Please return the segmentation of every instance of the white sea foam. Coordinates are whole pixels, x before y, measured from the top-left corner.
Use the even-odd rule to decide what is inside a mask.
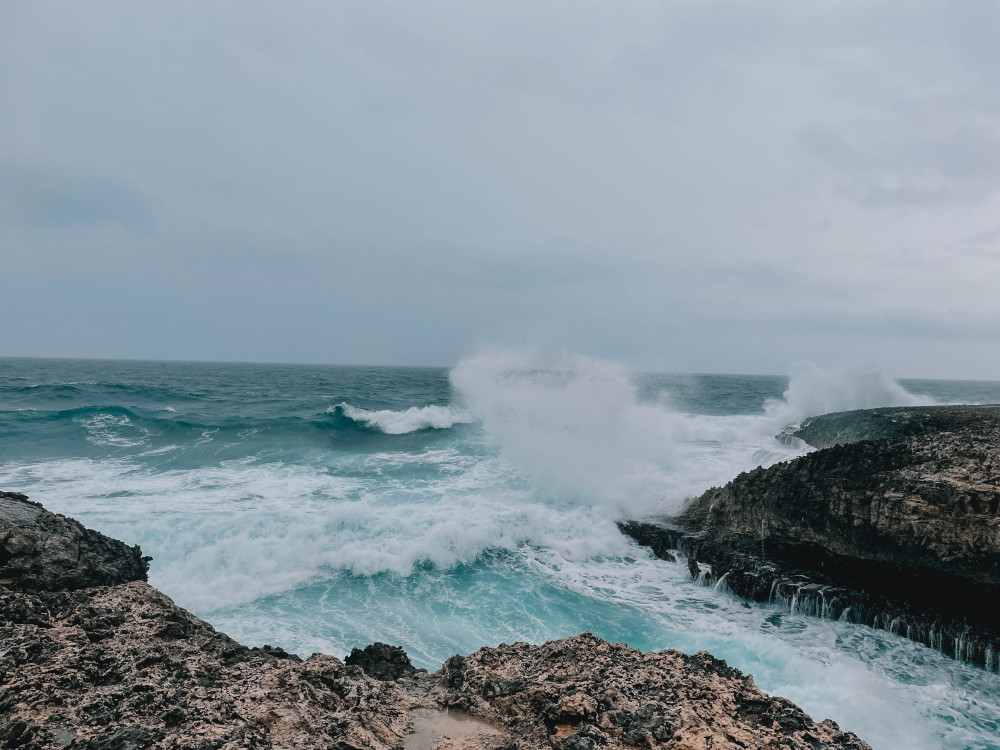
[[[150,579],[186,606],[202,614],[291,590],[339,570],[365,576],[385,572],[407,576],[422,562],[444,569],[474,562],[487,549],[515,550],[526,544],[548,546],[571,558],[623,552],[627,543],[608,518],[590,508],[562,509],[535,502],[529,492],[510,484],[510,471],[501,461],[456,456],[453,451],[429,451],[419,454],[359,456],[342,468],[353,477],[336,476],[315,465],[264,463],[246,459],[193,469],[152,471],[128,461],[63,460],[0,467],[0,486],[16,486],[44,499],[50,509],[73,516],[110,535],[141,545],[155,560]],[[431,475],[403,483],[393,477],[396,471],[408,473],[417,468]]]
[[[795,366],[783,398],[769,402],[761,415],[711,416],[679,413],[667,401],[639,402],[631,373],[618,364],[564,352],[552,356],[524,350],[486,349],[460,362],[450,376],[467,412],[476,418],[510,464],[530,481],[541,497],[602,505],[614,514],[636,515],[677,511],[685,500],[746,470],[800,456],[807,448],[781,445],[773,437],[784,426],[808,416],[839,410],[926,403],[931,400],[913,395],[872,365],[825,370],[808,363]]]
[[[101,412],[84,419],[76,419],[83,425],[87,432],[87,441],[94,445],[124,448],[139,446],[147,442],[149,431],[143,427],[134,425],[128,416]]]
[[[533,352],[492,349],[459,362],[450,375],[466,409],[480,421],[489,436],[498,444],[503,457],[532,482],[541,495],[555,501],[594,503],[615,507],[619,513],[645,512],[663,499],[670,489],[674,463],[675,426],[672,412],[659,406],[638,403],[629,372],[616,364],[567,353],[546,357]]]
[[[349,419],[365,424],[387,434],[405,434],[424,429],[448,429],[456,424],[472,422],[468,415],[444,406],[432,405],[420,407],[411,407],[403,411],[383,410],[370,410],[354,407],[346,403],[341,403],[327,410],[332,412],[338,409]]]
[[[766,406],[767,414],[779,422],[796,423],[807,417],[836,412],[880,407],[926,405],[935,403],[933,399],[911,393],[874,364],[849,365],[826,370],[810,362],[800,362],[792,367],[789,385],[781,400],[772,400]]]

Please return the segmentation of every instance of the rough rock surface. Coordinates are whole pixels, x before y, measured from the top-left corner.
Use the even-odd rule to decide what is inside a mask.
[[[368,678],[359,667],[347,667],[334,657],[317,654],[304,661],[278,649],[248,649],[172,603],[170,599],[144,582],[66,592],[23,593],[0,587],[0,652],[0,747],[30,750],[59,747],[119,750],[146,748],[369,748],[379,750],[395,747],[408,723],[406,693],[398,686]]]
[[[960,657],[995,668],[1000,640],[1000,447],[1000,407],[911,407],[832,414],[807,420],[793,436],[824,447],[794,460],[742,474],[724,487],[711,489],[691,502],[671,526],[626,523],[622,530],[646,544],[654,540],[660,548],[680,547],[710,565],[713,578],[725,577],[730,590],[757,600],[774,598],[781,584],[800,605],[805,600],[816,613],[837,617],[848,609],[852,619],[891,629]]]
[[[452,656],[437,675],[446,691],[441,700],[501,726],[513,741],[508,747],[583,750],[650,747],[678,750],[761,748],[790,750],[828,748],[865,749],[870,747],[851,733],[841,732],[833,721],[814,722],[788,700],[767,696],[754,686],[752,679],[705,652],[690,656],[673,650],[645,653],[586,634],[534,646],[523,643],[482,649],[466,657]]]
[[[411,676],[417,671],[412,665],[405,651],[400,646],[394,646],[380,642],[376,642],[367,646],[363,649],[354,648],[345,659],[345,665],[358,666],[367,674],[376,679],[384,681],[391,681],[403,677]]]
[[[1000,405],[968,405],[954,406],[888,407],[826,414],[805,419],[798,428],[787,433],[802,440],[811,446],[818,449],[867,440],[893,440],[915,435],[948,432],[993,432],[1000,427]]]
[[[100,585],[109,585],[147,579],[149,557],[144,559],[138,546],[130,547],[122,542],[86,528],[75,520],[52,513],[18,493],[0,492],[0,582],[20,588],[41,591],[82,588]]]
[[[78,526],[50,520],[44,510],[21,496],[5,495],[5,517],[36,542],[16,569],[36,572],[0,582],[0,746],[5,750],[235,750],[236,748],[333,748],[339,750],[434,747],[434,750],[590,750],[639,746],[694,750],[699,748],[863,749],[869,746],[829,721],[816,723],[786,700],[756,690],[751,679],[707,654],[644,653],[587,634],[534,647],[524,643],[453,657],[434,675],[414,670],[402,649],[384,644],[354,650],[347,663],[316,653],[306,660],[270,646],[248,649],[176,605],[167,597],[141,580],[78,589],[76,583],[105,576],[114,558],[143,560],[138,550],[94,540],[108,553],[79,555],[76,569],[48,550],[52,540],[80,539]],[[455,723],[471,730],[434,737],[408,735],[421,712],[459,708],[492,724]],[[45,564],[57,565],[58,576],[45,574]]]
[[[686,507],[681,518],[687,526],[699,529],[717,539],[725,535],[777,553],[783,559],[820,550],[829,556],[879,562],[951,576],[959,580],[991,586],[1000,583],[1000,420],[965,421],[948,429],[925,430],[912,435],[905,429],[899,437],[857,442],[825,448],[792,461],[742,474],[724,487],[711,489]],[[811,430],[817,430],[825,418],[811,420]]]

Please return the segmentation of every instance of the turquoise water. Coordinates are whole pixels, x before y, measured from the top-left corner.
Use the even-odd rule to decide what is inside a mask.
[[[377,639],[403,645],[417,664],[434,670],[448,655],[502,642],[539,641],[587,631],[641,648],[707,649],[751,674],[762,688],[794,700],[816,718],[831,717],[878,748],[1000,748],[1000,675],[962,664],[888,633],[797,616],[773,606],[751,605],[689,581],[684,567],[659,561],[618,533],[615,520],[676,509],[685,498],[748,469],[799,455],[772,438],[781,426],[824,411],[901,403],[1000,402],[1000,384],[953,381],[895,381],[867,368],[826,371],[804,366],[786,377],[634,374],[610,363],[565,354],[547,358],[524,352],[484,351],[449,369],[0,359],[0,488],[18,491],[143,549],[154,558],[150,582],[243,643],[279,645],[304,655],[319,650],[338,655]]]

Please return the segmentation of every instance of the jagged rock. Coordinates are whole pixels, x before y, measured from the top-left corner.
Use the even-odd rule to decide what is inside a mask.
[[[413,675],[416,671],[403,648],[379,642],[367,646],[363,649],[354,648],[345,659],[345,664],[358,666],[369,676],[382,681],[389,681]]]
[[[0,582],[14,588],[38,591],[51,591],[147,580],[149,557],[143,557],[138,546],[132,547],[85,527],[77,521],[50,512],[20,493],[0,492]]]
[[[724,487],[711,489],[693,501],[669,524],[622,524],[622,531],[655,548],[682,548],[711,566],[715,580],[724,577],[731,591],[758,601],[785,595],[828,616],[847,618],[890,629],[963,658],[996,668],[1000,635],[1000,451],[1000,406],[964,407],[907,407],[832,414],[807,420],[792,435],[823,448],[794,460],[741,474]]]
[[[177,606],[170,599],[144,582],[74,591],[24,593],[0,587],[0,653],[0,746],[28,750],[59,747],[59,732],[73,732],[70,748],[271,748],[355,747],[388,750],[397,746],[408,724],[408,698],[398,685],[378,681],[328,655],[316,654],[304,661],[262,649],[248,649]]]
[[[443,683],[445,701],[461,694],[469,712],[504,728],[520,747],[583,750],[640,747],[729,750],[748,747],[816,750],[820,748],[869,749],[868,745],[851,733],[841,732],[832,720],[817,723],[786,699],[767,696],[754,686],[752,679],[703,651],[692,656],[671,650],[648,654],[586,634],[536,646],[523,643],[482,649],[466,657],[452,657],[435,677]]]
[[[966,591],[970,584],[1000,585],[1000,420],[992,418],[1000,409],[987,409],[988,419],[972,420],[967,406],[960,409],[961,420],[943,420],[952,407],[938,407],[937,431],[924,426],[916,435],[910,432],[911,423],[900,420],[901,434],[891,439],[867,440],[826,448],[785,463],[742,474],[724,487],[711,489],[688,505],[680,521],[717,541],[726,540],[743,549],[762,550],[770,556],[798,564],[821,559],[828,566],[853,560],[882,563],[934,577],[943,576]],[[825,418],[810,419],[811,430],[818,431]],[[865,424],[873,421],[873,415],[862,412]],[[830,415],[839,422],[844,415]]]

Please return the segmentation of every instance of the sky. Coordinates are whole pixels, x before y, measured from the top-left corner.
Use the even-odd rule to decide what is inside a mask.
[[[785,373],[793,362],[874,362],[901,376],[1000,379],[1000,4],[987,0],[952,2],[811,1],[505,2],[133,2],[4,0],[0,10],[0,355],[446,365],[484,345],[565,349],[653,371]]]

